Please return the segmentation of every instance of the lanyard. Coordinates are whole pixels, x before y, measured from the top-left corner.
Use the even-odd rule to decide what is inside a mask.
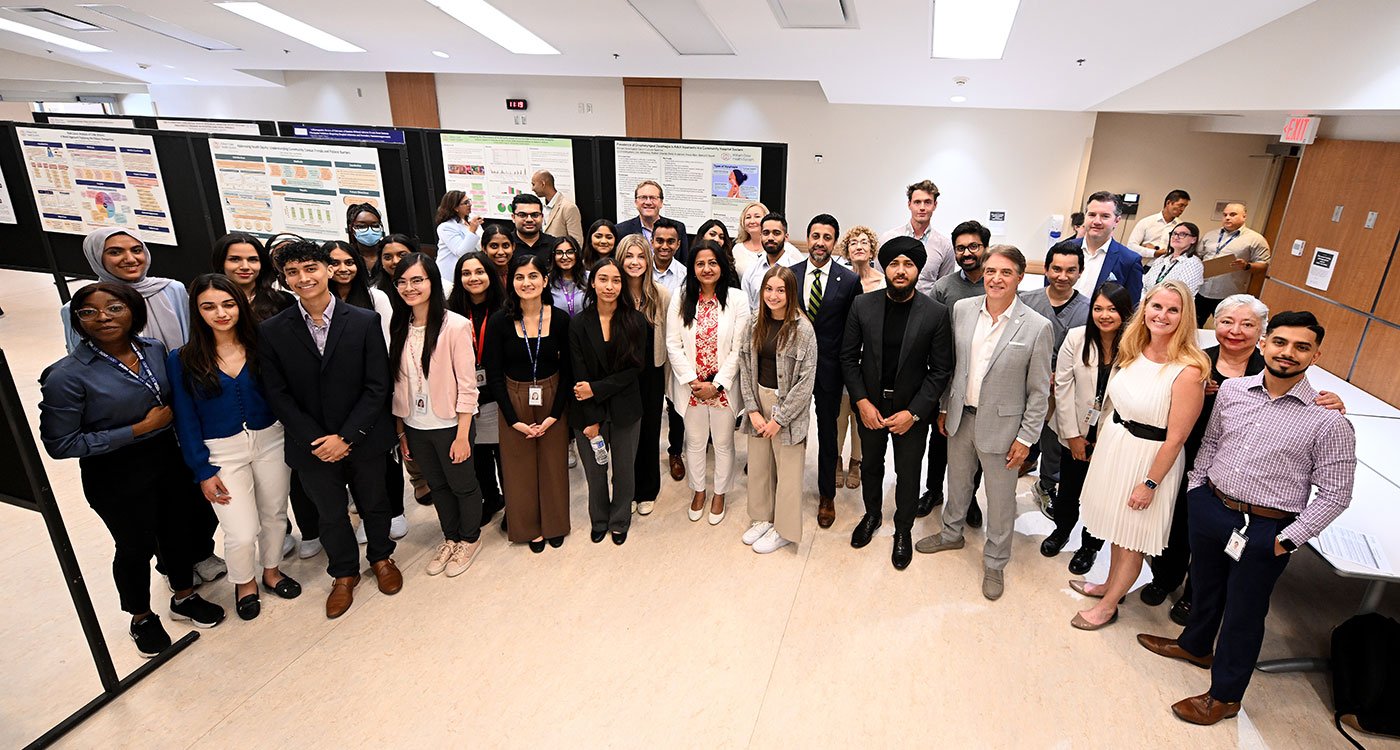
[[[466,316],[472,325],[474,336],[474,342],[476,353],[476,365],[479,369],[483,367],[482,359],[484,352],[484,341],[486,329],[486,319],[478,329],[472,316],[469,314]]]
[[[572,318],[575,314],[575,301],[579,295],[577,286],[571,282],[566,281],[559,286],[564,295],[567,307],[567,311]]]
[[[1167,276],[1177,264],[1180,260],[1174,260],[1169,264],[1165,265],[1159,273],[1155,282],[1156,284],[1160,284]]]
[[[94,345],[89,340],[88,345],[103,359],[121,373],[146,388],[153,396],[158,407],[164,405],[159,382],[149,367],[142,351],[134,343],[130,346],[138,359],[138,366],[139,372],[134,372],[121,361]]]
[[[1224,239],[1225,230],[1222,228],[1219,233],[1217,241],[1218,243],[1216,253],[1217,256],[1224,254],[1226,248],[1239,234],[1238,230],[1227,239],[1224,240],[1223,244],[1219,244],[1222,238]]]
[[[410,325],[410,329],[407,344],[410,370],[415,379],[416,387],[415,393],[421,395],[427,391],[424,382],[424,375],[421,362],[422,346],[425,340],[426,326],[420,327]],[[414,347],[415,339],[418,339],[418,346]]]
[[[542,306],[540,312],[534,347],[532,351],[530,339],[524,327],[523,318],[519,323],[521,335],[525,340],[526,350],[531,362],[532,372],[532,382],[538,384],[537,367],[539,359],[539,355],[542,344],[543,332],[542,328],[544,307]]]

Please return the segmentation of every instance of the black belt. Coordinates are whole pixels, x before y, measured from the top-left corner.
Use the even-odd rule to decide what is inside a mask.
[[[1129,431],[1132,435],[1141,439],[1159,442],[1165,442],[1167,438],[1167,429],[1122,419],[1115,410],[1112,415],[1114,422],[1120,424]]]
[[[976,415],[978,410],[976,406],[968,405],[964,405],[964,412],[969,414]]]

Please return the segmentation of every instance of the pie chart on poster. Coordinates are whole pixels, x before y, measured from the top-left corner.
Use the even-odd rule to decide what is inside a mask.
[[[109,218],[116,216],[115,203],[115,199],[109,193],[101,192],[96,192],[94,196],[95,203],[100,213],[104,213]]]

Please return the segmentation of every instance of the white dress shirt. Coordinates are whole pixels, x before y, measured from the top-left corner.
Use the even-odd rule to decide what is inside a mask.
[[[978,318],[969,350],[970,364],[966,391],[965,404],[975,408],[979,405],[981,384],[989,368],[992,357],[1000,340],[1007,328],[1007,322],[1020,300],[1014,297],[1012,303],[998,318],[994,319],[988,310],[985,296],[979,306]]]
[[[674,293],[683,287],[686,279],[687,271],[674,257],[665,271],[653,271],[653,278],[656,282]]]
[[[1089,240],[1086,236],[1082,244],[1084,255],[1084,268],[1079,279],[1074,285],[1074,289],[1087,297],[1092,295],[1097,285],[1112,239],[1106,240],[1096,252],[1091,253],[1089,246]]]
[[[831,282],[831,273],[834,259],[830,258],[824,266],[817,268],[808,256],[808,268],[804,276],[799,305],[805,307],[806,301],[811,298],[811,292],[817,275],[819,272],[822,285],[823,295]]]
[[[766,251],[755,260],[744,275],[741,284],[743,291],[747,294],[752,310],[758,310],[760,300],[763,276],[772,265],[769,261]],[[805,261],[806,257],[792,245],[785,244],[784,251],[778,260],[778,264],[790,268]]]
[[[1169,247],[1170,232],[1180,223],[1180,219],[1166,220],[1161,212],[1142,219],[1135,225],[1128,238],[1127,246],[1147,259],[1152,259],[1157,253],[1151,248],[1144,247],[1144,244],[1151,244],[1158,248],[1165,249]]]

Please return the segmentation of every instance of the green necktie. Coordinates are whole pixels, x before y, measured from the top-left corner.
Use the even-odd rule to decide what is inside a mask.
[[[815,322],[820,307],[823,294],[823,288],[821,280],[821,270],[816,268],[813,272],[813,282],[807,306],[807,314],[810,320]]]

